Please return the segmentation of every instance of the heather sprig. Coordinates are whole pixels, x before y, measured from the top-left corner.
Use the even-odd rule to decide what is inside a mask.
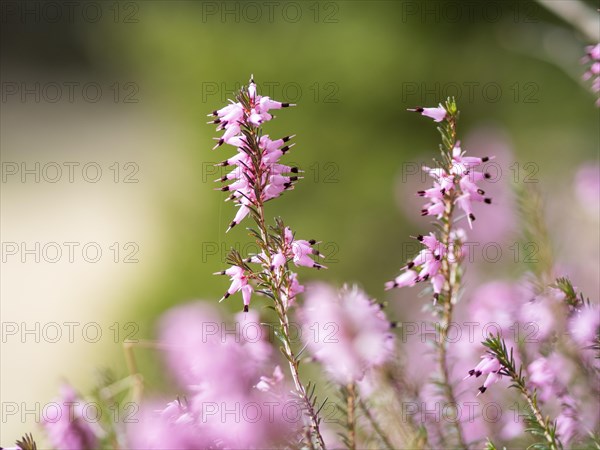
[[[299,284],[296,273],[291,270],[290,265],[310,267],[320,269],[325,267],[314,260],[322,256],[315,248],[317,241],[297,239],[291,229],[285,225],[282,219],[276,219],[274,226],[268,226],[265,211],[265,203],[279,196],[286,190],[293,189],[294,183],[300,179],[300,169],[279,163],[280,158],[289,151],[293,144],[287,144],[294,136],[288,136],[275,140],[263,133],[262,125],[273,118],[269,111],[295,105],[276,101],[258,94],[255,82],[251,77],[248,87],[242,87],[236,97],[229,105],[210,114],[217,117],[212,123],[218,124],[217,130],[224,130],[224,134],[217,140],[216,148],[226,143],[236,148],[237,154],[218,165],[223,166],[232,166],[233,170],[227,175],[216,181],[232,182],[219,190],[231,193],[227,199],[237,204],[239,208],[227,231],[234,227],[249,215],[258,228],[247,228],[260,249],[260,253],[243,256],[233,249],[227,258],[230,268],[216,274],[227,275],[231,278],[231,284],[221,301],[241,290],[244,306],[244,311],[248,311],[252,293],[255,291],[271,299],[279,321],[279,328],[275,333],[281,344],[280,349],[288,362],[297,394],[310,423],[310,447],[325,448],[319,428],[318,408],[313,393],[301,382],[299,374],[300,357],[293,349],[290,337],[289,310],[298,294],[305,289]]]
[[[476,218],[473,212],[472,202],[492,203],[477,183],[490,177],[487,173],[475,169],[490,159],[467,156],[461,147],[457,134],[457,124],[459,113],[455,100],[449,98],[444,105],[440,104],[437,108],[425,108],[419,107],[411,110],[431,119],[440,124],[437,128],[441,136],[440,153],[440,160],[435,160],[435,167],[422,167],[434,179],[433,187],[417,193],[428,200],[420,214],[424,216],[434,215],[436,231],[416,238],[424,247],[416,256],[404,266],[404,272],[390,282],[386,283],[386,289],[408,286],[412,286],[419,282],[430,281],[433,294],[433,313],[440,321],[440,335],[436,342],[440,372],[440,379],[436,381],[449,405],[457,404],[450,376],[447,353],[447,337],[453,314],[453,309],[458,300],[463,272],[461,265],[463,244],[466,238],[466,232],[461,228],[456,227],[458,209],[462,210],[471,228]],[[456,444],[463,448],[467,447],[462,432],[460,424],[457,420],[454,427]]]
[[[564,301],[571,309],[571,311],[576,311],[581,309],[582,307],[591,305],[589,298],[585,298],[582,292],[577,293],[576,289],[573,285],[571,281],[568,277],[558,277],[552,287],[560,290],[564,295]]]
[[[489,353],[486,357],[497,362],[494,363],[498,377],[507,376],[511,381],[510,387],[516,388],[527,403],[530,414],[527,420],[529,427],[527,431],[543,440],[534,444],[530,448],[555,450],[562,449],[562,444],[559,439],[556,432],[556,422],[544,416],[538,404],[537,393],[535,389],[533,391],[528,388],[522,366],[517,367],[513,354],[513,349],[508,350],[504,340],[499,334],[488,337],[482,344],[487,348]]]

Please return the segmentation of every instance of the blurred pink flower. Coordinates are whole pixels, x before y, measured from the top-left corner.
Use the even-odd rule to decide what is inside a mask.
[[[366,371],[383,364],[392,357],[394,345],[393,335],[389,332],[391,325],[378,304],[370,300],[362,290],[355,286],[351,288],[346,287],[338,291],[325,284],[316,284],[307,289],[305,305],[299,313],[303,328],[303,339],[316,360],[322,363],[327,371],[335,381],[345,384],[362,379]]]
[[[569,444],[573,439],[577,433],[578,427],[578,422],[576,418],[568,411],[562,413],[556,417],[556,432],[557,436],[563,444]]]
[[[47,434],[48,439],[54,448],[65,450],[91,450],[96,449],[99,443],[99,438],[103,437],[105,433],[96,421],[92,421],[88,419],[84,412],[87,405],[84,400],[80,398],[72,387],[67,384],[63,384],[60,389],[60,398],[56,399],[51,404],[57,407],[49,409],[53,413],[44,414],[43,420],[42,424]]]
[[[279,385],[284,378],[284,376],[280,366],[276,366],[273,372],[273,377],[261,376],[259,381],[256,386],[257,389],[264,392],[271,391],[275,386]]]
[[[529,373],[529,381],[538,391],[539,397],[542,401],[546,402],[556,394],[555,389],[555,384],[556,378],[548,359],[543,357],[539,357],[532,362],[531,362],[527,368],[527,372]]]
[[[600,166],[595,163],[588,163],[581,166],[576,173],[574,181],[574,187],[577,198],[579,201],[582,208],[583,209],[591,214],[594,218],[598,218],[600,210]]]
[[[140,408],[140,412],[136,415],[136,419],[127,424],[127,448],[134,450],[161,450],[167,448],[177,450],[191,450],[201,448],[207,448],[211,443],[205,431],[195,425],[195,421],[184,402],[178,400],[168,403],[166,407],[157,403],[145,403]]]
[[[265,338],[268,334],[260,324],[256,313],[251,312],[242,314],[234,324],[228,323],[219,313],[218,309],[208,303],[198,302],[176,307],[166,312],[161,319],[159,329],[160,342],[165,348],[164,354],[170,371],[183,387],[196,386],[213,391],[245,391],[256,384],[268,365],[272,350]]]
[[[289,388],[280,369],[271,362],[272,348],[264,338],[267,334],[260,322],[257,312],[239,313],[234,324],[227,323],[212,304],[199,302],[170,309],[160,321],[160,344],[163,348],[168,367],[182,387],[185,401],[169,402],[166,407],[158,408],[151,403],[143,407],[140,421],[127,431],[132,448],[175,448],[179,449],[216,448],[242,449],[278,447],[302,426],[302,411],[297,401],[289,396]],[[264,375],[273,372],[273,377]]]
[[[538,343],[547,339],[554,333],[559,334],[565,331],[566,324],[565,319],[567,315],[566,306],[564,302],[564,294],[557,289],[549,288],[542,294],[538,295],[531,300],[521,305],[519,314],[521,323],[528,325],[531,330],[526,337],[529,344]]]
[[[600,308],[596,305],[591,305],[589,306],[585,306],[572,317],[569,322],[568,327],[570,333],[575,342],[581,346],[590,346],[600,334]]]
[[[468,308],[469,319],[485,329],[489,328],[489,330],[495,333],[500,332],[504,335],[508,335],[509,328],[514,325],[517,318],[517,314],[523,294],[522,290],[515,284],[503,281],[494,281],[482,285],[475,290],[470,297],[470,302]]]

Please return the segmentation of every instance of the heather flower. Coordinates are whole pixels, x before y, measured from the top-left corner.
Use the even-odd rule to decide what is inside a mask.
[[[391,325],[378,304],[368,298],[364,292],[357,287],[346,287],[338,292],[330,286],[319,284],[310,287],[307,292],[305,305],[300,312],[304,341],[316,360],[322,363],[332,378],[341,384],[346,384],[361,380],[367,371],[383,364],[392,357],[394,344],[393,337],[390,331]]]
[[[491,200],[477,184],[482,180],[489,178],[489,174],[474,169],[491,159],[487,157],[475,157],[467,156],[461,147],[460,141],[452,143],[445,157],[447,164],[432,168],[424,165],[423,170],[434,179],[433,187],[425,190],[417,191],[419,195],[429,200],[421,209],[421,215],[426,216],[431,215],[442,221],[448,221],[456,204],[465,213],[470,227],[475,219],[472,207],[472,202],[482,202],[490,204]],[[417,238],[424,244],[425,248],[412,260],[403,269],[408,271],[391,281],[385,284],[386,289],[407,286],[411,286],[420,281],[430,280],[435,300],[441,294],[444,286],[443,259],[452,257],[451,263],[459,263],[461,259],[462,245],[466,237],[464,231],[457,235],[455,229],[450,228],[447,232],[447,238],[442,239],[431,233],[426,237],[421,235]],[[439,111],[437,117],[431,110],[437,110],[437,108],[424,109],[420,107],[416,110],[430,117],[442,118],[438,121],[446,120],[448,128],[453,130],[455,125],[455,117],[451,115],[440,105],[444,115]],[[417,277],[413,277],[413,271],[417,271]],[[455,138],[454,132],[448,131]]]
[[[438,240],[434,233],[425,236],[420,235],[416,238],[424,247],[415,257],[404,266],[405,271],[393,280],[385,284],[386,290],[407,286],[412,286],[417,283],[423,281],[430,280],[435,298],[442,292],[444,281],[444,276],[440,271],[442,267],[442,258],[451,254],[453,259],[457,259],[461,257],[461,252],[455,250],[463,247],[458,235],[453,236],[456,238],[448,247]]]
[[[235,203],[238,209],[227,231],[249,216],[254,220],[257,229],[248,229],[261,250],[256,254],[242,256],[235,249],[230,252],[227,261],[231,267],[219,273],[230,276],[231,284],[222,300],[241,290],[244,306],[244,313],[248,311],[252,293],[255,291],[271,299],[280,324],[276,334],[281,344],[280,348],[288,361],[296,392],[301,401],[306,430],[305,437],[310,440],[310,447],[325,447],[319,429],[319,419],[315,404],[300,379],[298,369],[299,362],[290,341],[288,310],[294,303],[296,296],[304,290],[296,275],[290,268],[291,263],[298,267],[326,268],[315,260],[324,257],[315,249],[316,241],[296,239],[290,228],[285,226],[283,220],[277,218],[275,226],[267,226],[265,212],[265,203],[280,196],[284,191],[292,189],[301,172],[298,168],[283,164],[279,161],[293,146],[290,142],[293,134],[276,140],[263,133],[262,125],[273,118],[269,111],[293,105],[279,102],[258,94],[256,83],[251,79],[248,87],[242,87],[231,104],[212,113],[217,129],[224,132],[217,142],[216,148],[225,143],[237,148],[237,154],[223,161],[219,166],[232,166],[233,170],[217,181],[228,183],[219,190],[230,193],[227,198]],[[264,377],[258,386],[266,388],[269,381]]]
[[[432,118],[435,122],[439,122],[443,121],[446,117],[447,113],[446,109],[440,103],[439,106],[434,108],[428,108],[418,107],[413,109],[409,109],[409,111],[417,112],[426,117]]]
[[[555,376],[547,358],[540,357],[529,364],[528,368],[529,376],[529,382],[538,390],[540,399],[543,401],[547,401],[557,393],[554,392]]]
[[[219,110],[214,111],[211,115],[219,117],[210,123],[218,124],[217,130],[226,130],[214,148],[226,143],[237,148],[238,154],[222,162],[220,166],[235,166],[234,170],[217,181],[232,182],[219,189],[230,193],[227,199],[234,201],[240,206],[227,231],[244,220],[253,208],[260,208],[263,203],[279,196],[283,191],[293,188],[293,183],[299,179],[297,168],[279,164],[279,160],[293,145],[285,145],[293,136],[288,136],[272,141],[268,135],[256,136],[250,132],[272,118],[268,111],[294,105],[275,101],[257,94],[255,82],[251,79],[249,87],[238,96],[238,100]]]
[[[421,167],[433,180],[433,186],[417,192],[419,196],[426,198],[427,202],[421,209],[421,216],[434,216],[437,220],[438,232],[427,235],[420,235],[416,238],[423,246],[419,253],[402,268],[404,272],[393,280],[385,284],[386,289],[413,285],[425,281],[430,281],[433,300],[433,312],[440,320],[440,340],[435,342],[438,353],[438,361],[441,378],[435,383],[443,385],[444,399],[449,404],[457,404],[450,377],[450,370],[447,358],[447,339],[454,306],[458,299],[462,274],[463,247],[466,237],[465,231],[456,227],[455,210],[460,209],[465,213],[470,227],[475,219],[472,207],[473,202],[492,203],[477,183],[489,177],[486,173],[475,169],[491,158],[468,157],[463,150],[457,137],[456,126],[459,112],[453,99],[448,99],[445,105],[440,104],[437,108],[418,108],[410,110],[417,112],[440,123],[438,130],[442,136],[441,161],[436,161],[436,167]],[[462,448],[467,445],[459,422],[453,424],[455,445]],[[490,372],[481,392],[501,376],[495,372]]]
[[[60,390],[60,398],[55,400],[54,404],[59,406],[59,410],[56,417],[43,417],[43,426],[50,442],[54,447],[63,450],[91,450],[96,449],[99,443],[99,439],[104,436],[104,432],[100,427],[97,422],[93,422],[86,418],[84,414],[85,402],[81,399],[70,385],[64,384]]]
[[[313,240],[309,241],[305,240],[295,240],[294,235],[290,228],[286,226],[284,233],[284,243],[282,251],[287,258],[291,258],[296,266],[302,266],[320,269],[326,267],[314,261],[310,256],[323,257],[318,250],[312,247],[318,243]]]
[[[248,273],[244,268],[233,265],[228,269],[214,274],[229,275],[232,282],[229,288],[220,301],[222,301],[238,291],[242,292],[244,308],[244,312],[247,312],[250,302],[253,289],[252,285],[248,283],[250,275]]]
[[[477,378],[483,375],[487,375],[487,377],[483,384],[479,389],[478,395],[484,393],[490,385],[494,384],[502,378],[502,370],[503,368],[499,360],[495,357],[491,355],[484,355],[479,363],[472,369],[468,371],[468,375],[464,379],[474,376]]]
[[[407,270],[398,276],[392,281],[385,283],[385,289],[388,290],[394,288],[408,286],[414,286],[419,280],[417,272],[411,270]]]
[[[431,200],[422,208],[421,215],[433,215],[440,219],[446,210],[444,199],[447,195],[451,195],[453,203],[459,206],[467,217],[470,227],[475,219],[471,206],[472,202],[484,202],[490,205],[491,199],[485,196],[485,192],[475,183],[490,177],[489,174],[472,170],[492,158],[486,157],[481,158],[465,156],[460,146],[460,141],[453,147],[449,170],[441,167],[431,168],[426,166],[422,167],[434,180],[434,187],[424,191],[419,191],[418,194]]]

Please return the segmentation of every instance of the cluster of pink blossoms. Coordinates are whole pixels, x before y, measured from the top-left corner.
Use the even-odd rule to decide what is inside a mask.
[[[444,200],[453,195],[454,203],[460,207],[466,215],[471,228],[475,217],[472,210],[472,202],[484,202],[491,205],[491,198],[485,197],[485,193],[476,183],[490,178],[489,173],[472,170],[491,159],[487,157],[469,157],[464,154],[458,142],[452,151],[452,164],[450,170],[440,167],[436,168],[422,167],[434,180],[434,187],[417,193],[421,196],[430,200],[421,211],[421,215],[435,215],[439,220],[442,216],[446,207]]]
[[[285,190],[292,189],[294,184],[299,178],[299,169],[279,163],[280,158],[295,144],[287,144],[293,135],[274,140],[262,134],[261,125],[274,117],[268,111],[295,105],[273,100],[266,96],[258,95],[255,82],[252,78],[247,89],[243,89],[235,102],[231,101],[229,105],[210,114],[218,118],[211,122],[219,125],[217,130],[225,130],[224,134],[218,140],[216,148],[225,143],[235,147],[239,153],[217,165],[222,166],[234,166],[233,170],[216,181],[232,182],[219,190],[231,193],[227,199],[237,203],[239,208],[227,231],[239,223],[253,211],[256,220],[261,221],[264,203],[281,195]],[[292,231],[286,226],[279,239],[270,240],[263,235],[264,244],[268,249],[216,274],[230,276],[231,284],[221,300],[241,290],[244,306],[244,312],[248,310],[254,288],[250,282],[259,279],[259,275],[246,265],[252,263],[261,264],[281,289],[280,293],[285,304],[290,304],[298,293],[303,292],[304,288],[299,284],[296,273],[286,271],[286,264],[291,261],[296,265],[320,269],[326,267],[312,260],[311,256],[324,257],[313,246],[318,243],[314,240],[296,240]]]
[[[324,257],[316,248],[312,247],[318,243],[314,240],[295,240],[292,232],[290,228],[286,227],[284,233],[284,239],[282,242],[282,247],[271,259],[271,263],[269,269],[277,278],[281,274],[281,270],[288,261],[292,261],[297,267],[302,266],[320,269],[326,267],[314,261],[310,255]],[[253,274],[239,266],[233,265],[228,269],[214,274],[219,275],[226,275],[230,277],[232,283],[220,301],[225,299],[241,290],[244,306],[244,311],[247,311],[254,289],[250,283]],[[297,274],[292,272],[289,275],[290,282],[283,292],[284,299],[288,305],[295,299],[296,295],[304,291],[304,287],[298,281]],[[266,264],[269,259],[265,253],[261,252],[260,254],[249,257],[245,262],[249,263]]]
[[[466,216],[470,226],[475,219],[472,207],[473,202],[491,203],[491,198],[485,197],[485,193],[476,183],[490,178],[490,174],[473,169],[490,160],[487,156],[482,158],[465,156],[458,141],[452,150],[451,159],[448,167],[422,167],[434,180],[434,186],[417,194],[429,200],[421,211],[422,216],[430,215],[434,216],[439,220],[455,205],[462,209]],[[421,281],[430,280],[436,300],[442,291],[444,283],[444,275],[440,272],[443,257],[453,262],[460,259],[465,235],[463,229],[456,229],[451,233],[450,240],[446,245],[440,241],[433,232],[426,236],[420,235],[416,238],[425,246],[412,261],[402,268],[403,272],[392,281],[386,283],[386,289],[412,286]],[[411,110],[418,112],[439,122],[446,120],[449,116],[446,110],[441,104],[436,108],[418,108]]]
[[[280,159],[294,144],[284,145],[295,136],[288,136],[272,141],[268,135],[260,136],[256,142],[250,142],[251,136],[246,132],[252,127],[257,128],[274,117],[267,111],[295,105],[275,101],[257,94],[256,84],[251,79],[247,92],[247,105],[240,102],[232,102],[227,106],[210,114],[219,117],[210,123],[218,124],[217,130],[226,130],[218,140],[216,148],[225,143],[237,148],[238,154],[222,162],[218,166],[236,166],[231,172],[218,180],[223,182],[234,181],[219,190],[232,193],[227,200],[232,200],[239,204],[239,210],[230,225],[229,229],[240,223],[250,212],[251,208],[277,197],[285,190],[293,188],[293,183],[298,180],[298,175],[289,175],[299,173],[298,168],[277,163]]]

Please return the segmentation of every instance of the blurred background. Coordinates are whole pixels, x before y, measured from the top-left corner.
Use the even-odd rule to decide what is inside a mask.
[[[52,399],[62,378],[84,390],[92,385],[97,366],[128,374],[121,344],[126,338],[151,339],[157,318],[169,307],[196,299],[217,302],[227,287],[227,280],[210,275],[223,268],[228,249],[255,250],[242,226],[224,234],[235,211],[212,182],[223,174],[212,165],[234,154],[228,147],[211,150],[217,133],[206,123],[208,113],[223,106],[253,73],[261,93],[298,106],[280,111],[264,130],[274,137],[297,133],[296,145],[286,159],[306,171],[295,189],[267,206],[270,216],[281,215],[300,237],[319,240],[329,271],[300,270],[301,279],[361,284],[371,296],[390,302],[391,316],[400,320],[419,308],[414,291],[384,293],[383,286],[416,250],[410,236],[430,230],[429,220],[419,217],[421,199],[414,195],[425,182],[418,167],[438,155],[438,137],[433,123],[405,110],[417,106],[432,106],[454,95],[462,112],[459,132],[465,149],[474,155],[494,155],[490,188],[495,204],[477,208],[478,225],[469,239],[500,246],[500,258],[476,252],[469,281],[520,278],[529,249],[520,242],[513,187],[526,185],[542,192],[557,266],[591,297],[598,296],[598,178],[599,112],[589,82],[583,81],[585,46],[599,42],[597,2],[552,1],[551,9],[532,1],[457,2],[429,1],[222,2],[218,1],[1,2],[1,217],[2,263],[1,286],[2,341],[0,395],[2,399],[1,445],[35,428],[36,415]],[[140,368],[151,388],[160,388],[162,379],[151,350],[136,350]],[[220,305],[234,313],[242,308],[236,295]],[[253,306],[260,309],[266,301],[256,298]]]

